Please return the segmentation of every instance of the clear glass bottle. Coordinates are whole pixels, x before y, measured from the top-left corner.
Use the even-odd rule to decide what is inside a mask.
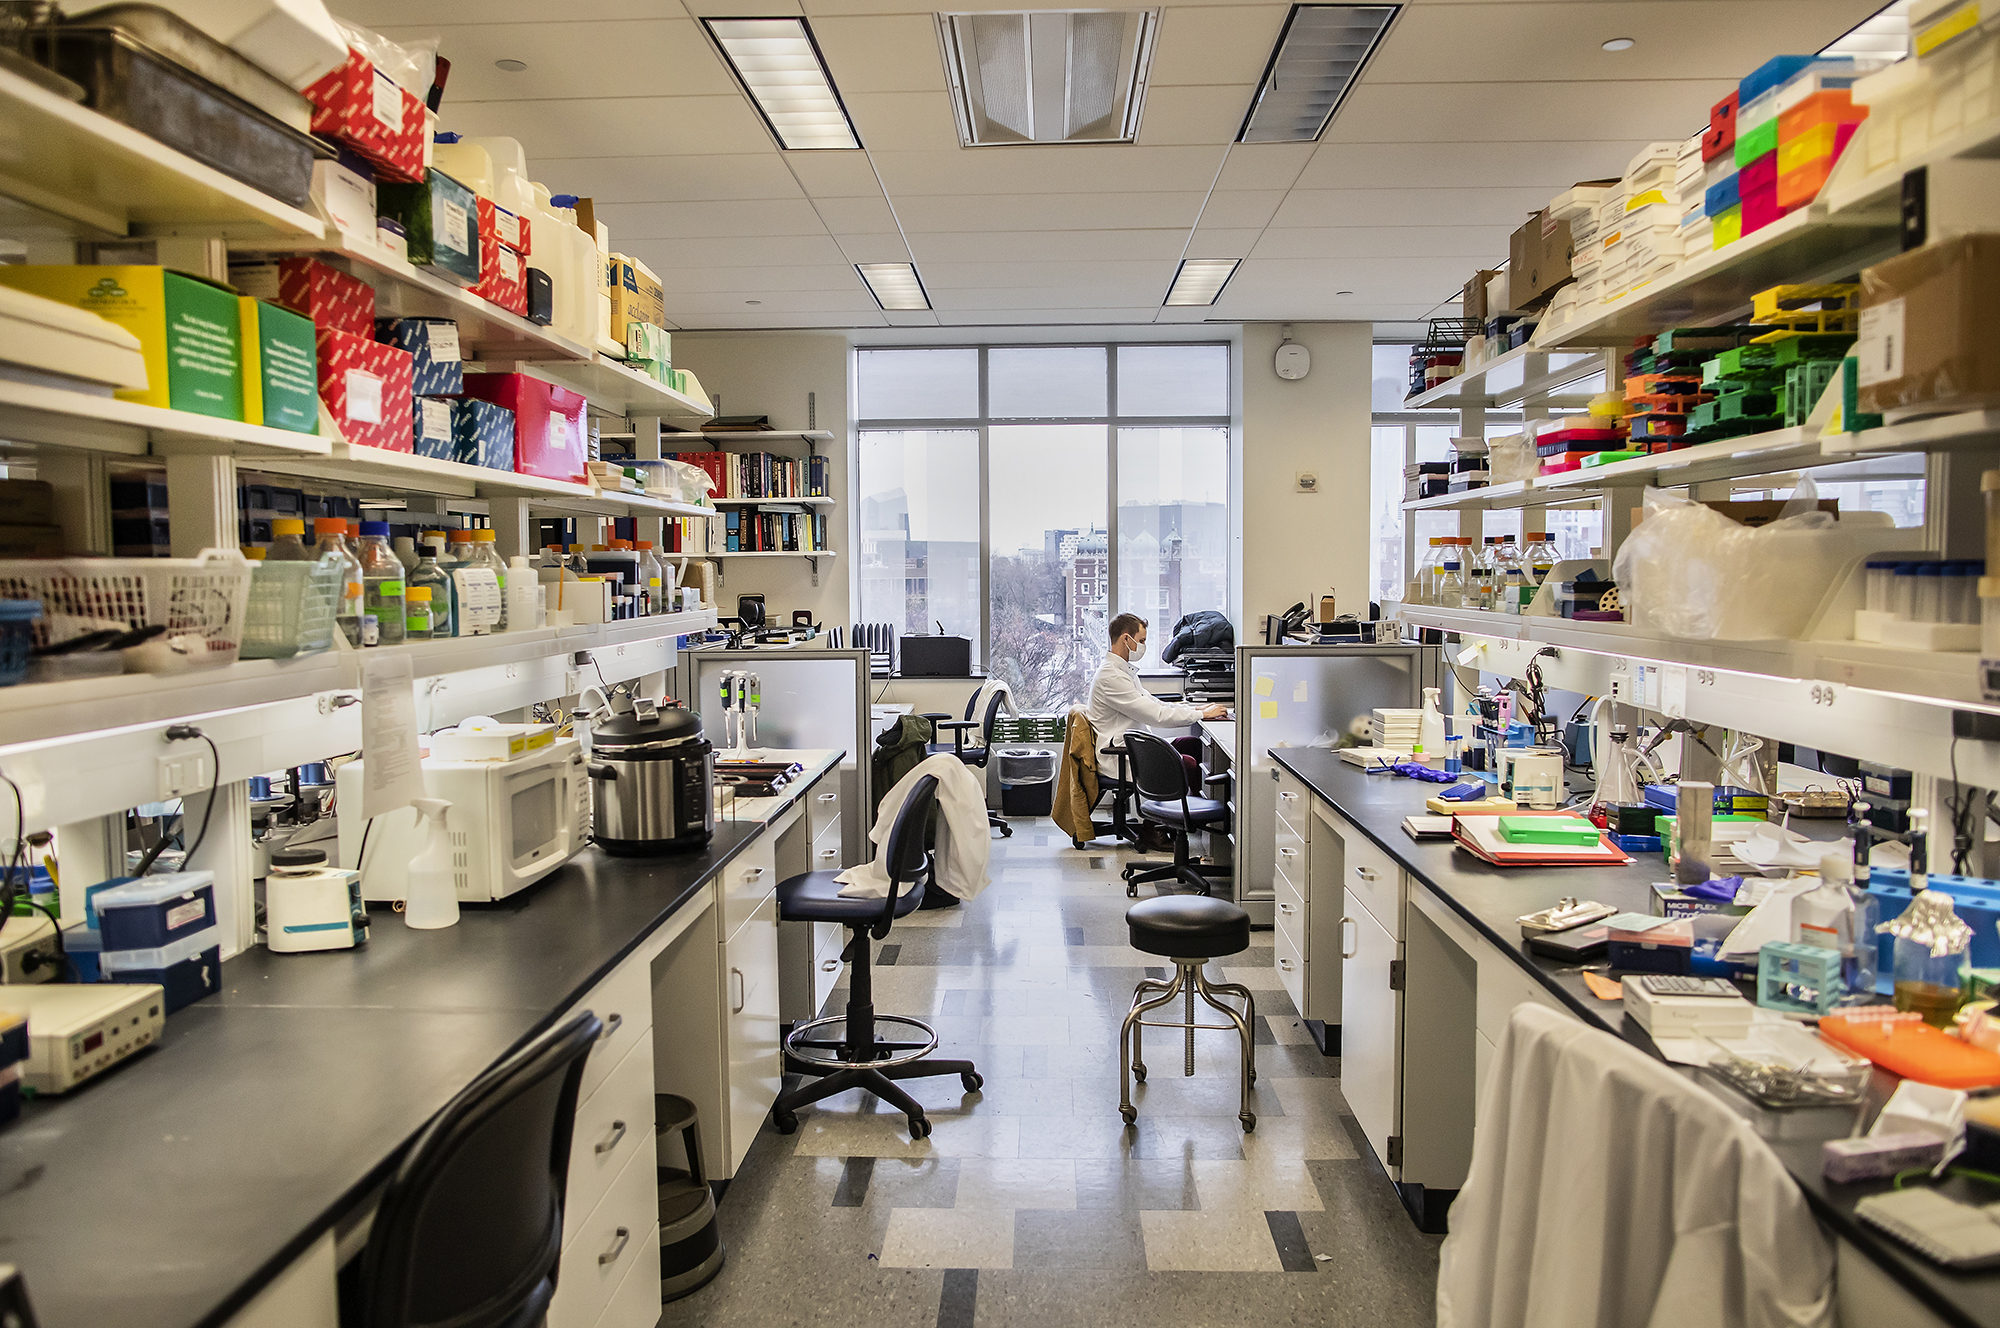
[[[361,537],[357,555],[362,567],[364,591],[364,612],[376,616],[379,643],[386,646],[400,644],[405,638],[406,605],[405,596],[407,571],[389,545],[389,523],[379,521],[363,521],[361,525]]]
[[[394,536],[391,546],[394,555],[403,565],[406,571],[414,570],[420,559],[414,538],[410,536]]]
[[[472,555],[470,561],[472,565],[486,568],[495,574],[501,597],[500,617],[493,627],[493,631],[504,631],[510,627],[506,593],[510,568],[497,552],[497,532],[490,529],[477,529],[470,532]]]
[[[1436,581],[1439,565],[1443,561],[1444,537],[1429,537],[1429,548],[1415,570],[1411,584],[1412,603],[1427,605],[1435,603]]]
[[[430,621],[427,631],[429,640],[457,636],[456,625],[452,612],[453,592],[449,574],[443,565],[441,543],[429,540],[421,551],[418,567],[408,576],[410,590],[425,589]]]
[[[1525,537],[1530,542],[1523,558],[1530,581],[1538,587],[1546,581],[1560,557],[1548,532],[1534,532]]]
[[[1464,541],[1450,540],[1444,550],[1435,582],[1434,604],[1439,607],[1458,608],[1466,606],[1467,585],[1465,573],[1460,559],[1462,551],[1459,546]]]
[[[1481,538],[1461,537],[1464,586],[1461,606],[1471,609],[1487,609],[1491,602],[1491,566],[1487,542]]]
[[[412,584],[406,590],[406,616],[404,622],[405,634],[408,640],[416,641],[433,639],[437,634],[434,629],[432,590],[428,585]],[[420,572],[424,564],[420,561],[419,568]]]
[[[663,587],[665,578],[663,564],[653,551],[655,545],[650,541],[635,541],[635,547],[639,554],[640,600],[639,610],[642,615],[649,616],[666,612]]]
[[[358,646],[361,642],[361,619],[364,594],[362,569],[358,558],[348,546],[346,539],[348,524],[344,518],[320,518],[315,521],[316,542],[314,551],[317,556],[337,555],[342,562],[341,589],[336,602],[336,623],[350,644]]]
[[[272,539],[266,554],[266,562],[296,561],[305,562],[315,561],[316,555],[303,544],[304,520],[297,518],[276,518],[271,521]]]
[[[1930,1024],[1947,1030],[1965,997],[1965,980],[1972,929],[1957,916],[1951,896],[1928,888],[1927,853],[1927,809],[1913,808],[1910,812],[1910,852],[1909,887],[1914,897],[1902,914],[1877,928],[1895,937],[1893,997],[1897,1010],[1918,1013]]]

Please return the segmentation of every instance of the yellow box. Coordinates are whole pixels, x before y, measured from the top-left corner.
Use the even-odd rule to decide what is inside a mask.
[[[659,278],[642,262],[624,255],[613,254],[608,257],[607,266],[612,304],[610,335],[616,341],[625,342],[627,325],[633,323],[649,323],[663,328],[666,324],[663,287]]]
[[[228,286],[157,266],[72,266],[0,265],[0,284],[83,308],[127,329],[140,340],[149,386],[116,392],[119,399],[233,420],[243,419],[243,379],[238,298]]]
[[[1777,173],[1781,177],[1819,160],[1833,157],[1841,125],[1828,123],[1814,126],[1795,138],[1780,142],[1777,152]]]
[[[1715,215],[1712,220],[1712,249],[1720,249],[1742,237],[1742,212],[1741,205],[1737,204]]]

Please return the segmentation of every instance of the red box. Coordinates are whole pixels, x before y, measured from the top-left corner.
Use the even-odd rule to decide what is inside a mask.
[[[1708,162],[1733,150],[1736,137],[1736,120],[1739,107],[1739,92],[1733,91],[1712,107],[1709,127],[1702,136],[1703,162]]]
[[[280,260],[277,303],[311,319],[316,326],[372,340],[375,328],[375,292],[364,282],[308,256],[291,256]]]
[[[585,399],[581,394],[524,374],[466,373],[464,394],[494,403],[515,412],[515,472],[577,483],[585,483],[586,467]]]
[[[304,93],[314,107],[310,130],[341,141],[374,165],[382,177],[406,183],[422,183],[426,124],[424,103],[375,67],[358,49],[350,47],[348,61],[308,87]]]
[[[520,253],[506,246],[499,238],[498,221],[499,210],[492,201],[479,196],[476,200],[477,217],[480,239],[480,280],[471,289],[473,293],[516,315],[526,316],[527,306],[524,266]]]
[[[496,232],[499,244],[525,257],[532,253],[531,238],[531,221],[529,217],[495,206]]]
[[[347,442],[406,453],[413,451],[413,355],[372,339],[321,326],[316,328],[320,395]]]

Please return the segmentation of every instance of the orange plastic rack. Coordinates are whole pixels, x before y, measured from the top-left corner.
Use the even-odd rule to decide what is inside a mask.
[[[2000,1085],[2000,1056],[1974,1047],[1926,1023],[1918,1014],[1896,1012],[1884,1006],[1842,1015],[1831,1015],[1819,1020],[1819,1030],[1823,1037],[1905,1078],[1945,1088],[1966,1089]]]

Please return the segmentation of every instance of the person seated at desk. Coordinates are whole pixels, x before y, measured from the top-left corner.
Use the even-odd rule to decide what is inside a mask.
[[[1120,744],[1126,732],[1140,726],[1187,726],[1204,719],[1225,719],[1229,708],[1218,703],[1203,707],[1164,701],[1150,693],[1141,683],[1136,666],[1146,653],[1148,621],[1132,613],[1120,613],[1109,623],[1110,649],[1092,685],[1086,715],[1095,732],[1099,749],[1097,761],[1101,775],[1118,777],[1118,759],[1102,750]],[[1191,791],[1201,787],[1201,767],[1184,743],[1194,746],[1199,740],[1187,738],[1174,740],[1181,751]]]

